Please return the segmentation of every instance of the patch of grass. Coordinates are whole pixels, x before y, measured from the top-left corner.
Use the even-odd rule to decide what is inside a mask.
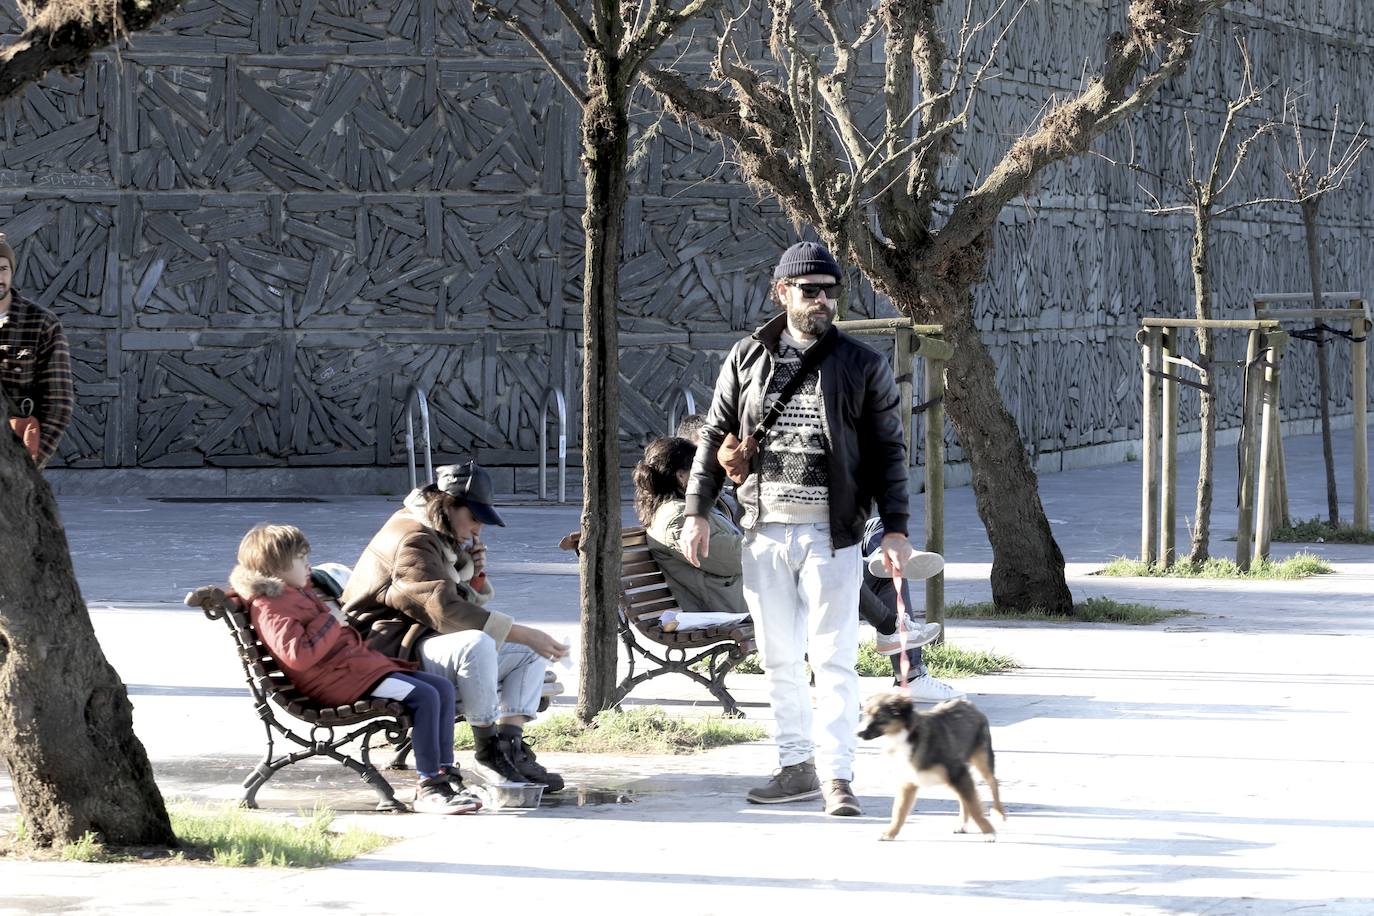
[[[932,676],[938,679],[967,677],[999,673],[1021,667],[1019,662],[1012,657],[989,651],[963,649],[946,641],[925,646],[923,650],[923,659]]]
[[[968,604],[956,603],[946,609],[947,618],[1035,621],[1069,623],[1114,623],[1134,625],[1149,625],[1174,617],[1188,615],[1188,611],[1178,608],[1161,608],[1147,604],[1121,602],[1105,597],[1095,597],[1074,604],[1074,615],[1053,614],[1041,609],[1021,610],[996,606],[990,602]]]
[[[90,862],[102,861],[106,859],[105,847],[98,841],[95,833],[88,831],[77,841],[66,844],[62,848],[60,854],[61,859],[65,861]]]
[[[878,677],[891,676],[892,670],[890,657],[878,653],[874,642],[860,642],[858,649],[858,656],[855,668],[858,674],[865,677]]]
[[[1096,575],[1114,577],[1156,577],[1222,579],[1300,579],[1331,572],[1333,568],[1321,558],[1311,553],[1303,552],[1279,561],[1268,559],[1252,565],[1249,571],[1243,573],[1231,559],[1213,558],[1201,564],[1193,564],[1181,559],[1167,570],[1127,557],[1117,557]]]
[[[939,678],[954,678],[997,673],[1019,667],[1019,663],[1010,657],[988,652],[968,650],[946,643],[923,646],[923,659],[932,676]],[[879,654],[873,641],[861,642],[855,668],[858,674],[865,677],[888,677],[892,672],[890,657]],[[756,674],[763,672],[756,653],[751,653],[733,671]],[[699,669],[706,674],[704,665]]]
[[[1019,663],[1013,658],[991,652],[964,649],[948,642],[923,646],[922,658],[930,674],[937,679],[969,677],[1002,672],[1020,667]],[[874,642],[860,643],[858,663],[855,668],[862,677],[888,677],[892,676],[891,657],[878,654]]]
[[[757,653],[749,653],[732,669],[732,673],[735,672],[742,674],[763,674],[763,669],[759,661]]]
[[[1337,543],[1344,544],[1374,544],[1374,531],[1363,531],[1347,525],[1332,526],[1326,521],[1315,517],[1308,520],[1296,522],[1289,526],[1277,528],[1272,532],[1271,540],[1275,542]]]
[[[174,833],[188,847],[187,856],[193,858],[204,857],[216,864],[230,866],[316,867],[338,863],[375,850],[391,842],[389,837],[354,827],[341,832],[332,830],[333,811],[320,807],[308,814],[302,813],[305,823],[287,822],[228,803],[220,807],[201,807],[184,804],[173,805],[169,810]]]
[[[228,803],[218,806],[201,806],[182,801],[168,804],[168,815],[182,848],[170,850],[164,847],[111,847],[101,844],[94,832],[87,832],[78,840],[53,849],[37,848],[31,842],[21,819],[11,842],[0,845],[0,854],[43,860],[59,858],[66,861],[116,863],[153,859],[206,862],[226,866],[316,867],[335,864],[372,851],[392,842],[392,838],[353,827],[341,832],[332,829],[334,813],[325,807],[301,815],[304,823],[288,821]]]
[[[765,739],[767,730],[755,723],[717,716],[688,719],[669,716],[663,708],[655,706],[620,711],[610,710],[600,713],[589,727],[583,726],[571,715],[552,715],[525,728],[526,737],[542,752],[559,752],[643,755],[696,753],[712,748]],[[459,725],[455,737],[455,747],[461,751],[473,748],[472,730],[464,723]]]

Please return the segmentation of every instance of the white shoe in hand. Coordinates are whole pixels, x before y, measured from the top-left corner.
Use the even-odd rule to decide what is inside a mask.
[[[939,574],[944,570],[944,559],[940,554],[915,550],[903,561],[901,573],[904,580],[923,580]],[[869,572],[874,576],[880,578],[892,578],[885,565],[882,551],[878,550],[868,557],[867,561]]]

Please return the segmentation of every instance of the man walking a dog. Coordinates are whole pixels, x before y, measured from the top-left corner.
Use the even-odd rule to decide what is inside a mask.
[[[890,368],[883,356],[832,326],[843,272],[830,252],[817,242],[799,242],[785,251],[773,274],[772,295],[784,311],[735,346],[722,367],[688,484],[682,546],[688,560],[697,563],[710,552],[707,517],[728,472],[743,508],[745,597],[754,621],[762,665],[767,673],[781,767],[768,783],[747,793],[749,802],[764,804],[823,798],[827,814],[852,816],[862,813],[851,786],[859,708],[857,607],[861,582],[861,538],[874,501],[885,530],[880,548],[889,569],[900,569],[913,553],[908,540],[907,463],[899,394]],[[813,735],[813,714],[805,661],[809,657],[818,695]]]

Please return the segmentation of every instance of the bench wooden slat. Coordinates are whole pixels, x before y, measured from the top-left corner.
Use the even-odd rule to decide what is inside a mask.
[[[652,586],[666,586],[666,579],[662,571],[633,576],[622,576],[621,581],[622,590],[628,592]]]
[[[635,604],[627,607],[627,615],[639,620],[649,615],[669,610],[678,610],[677,600],[669,598],[645,604]]]
[[[662,575],[662,572],[658,564],[653,559],[646,561],[632,563],[628,562],[622,562],[622,577],[637,575],[653,572]]]
[[[632,564],[653,563],[657,569],[657,563],[654,559],[650,551],[646,548],[637,548],[633,550],[627,550],[622,553],[622,568],[626,565]]]
[[[665,585],[661,587],[645,589],[626,594],[627,602],[630,606],[637,608],[643,604],[654,602],[666,599],[672,600],[674,597],[670,589]]]

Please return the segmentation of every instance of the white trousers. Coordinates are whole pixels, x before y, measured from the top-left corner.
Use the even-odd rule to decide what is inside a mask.
[[[859,680],[854,668],[858,650],[858,606],[862,559],[859,545],[832,551],[829,525],[796,525],[769,523],[744,532],[743,571],[745,597],[753,618],[761,661],[768,679],[781,766],[789,766],[815,757],[819,779],[850,779],[857,740],[856,732],[859,716]],[[804,657],[808,656],[815,679],[817,698],[813,736],[813,710]]]

